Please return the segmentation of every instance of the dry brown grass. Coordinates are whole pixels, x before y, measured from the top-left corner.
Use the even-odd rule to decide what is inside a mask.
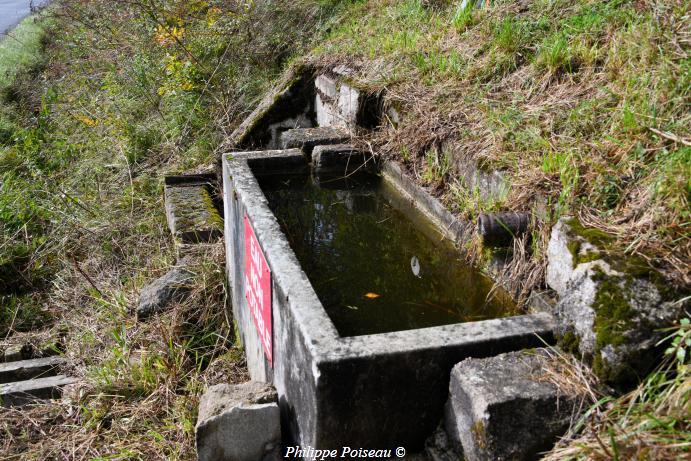
[[[65,372],[81,379],[81,383],[68,388],[62,401],[44,403],[17,409],[0,408],[0,451],[3,459],[92,459],[103,455],[131,459],[194,459],[193,431],[199,394],[206,386],[220,382],[240,382],[248,379],[241,351],[228,348],[233,336],[227,317],[223,270],[223,251],[217,244],[201,254],[192,270],[196,275],[194,288],[189,299],[147,322],[136,322],[127,307],[135,304],[138,294],[133,290],[126,296],[132,300],[123,303],[116,299],[100,298],[76,270],[60,297],[74,300],[84,296],[83,305],[62,312],[60,327],[66,330],[66,355],[72,364]],[[115,267],[101,268],[103,276],[93,278],[93,282],[105,295],[114,281],[106,275],[116,272]],[[92,265],[100,266],[95,258],[82,264],[85,271]],[[120,330],[124,336],[115,337]]]
[[[668,370],[666,374],[654,375],[634,391],[617,399],[603,400],[587,414],[584,424],[577,427],[578,431],[569,434],[543,459],[547,461],[576,460],[593,460],[600,461],[616,459],[655,460],[689,459],[691,455],[691,381],[688,365],[684,365],[676,375]]]

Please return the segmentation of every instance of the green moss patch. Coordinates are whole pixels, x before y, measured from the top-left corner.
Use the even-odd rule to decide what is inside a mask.
[[[558,338],[558,343],[559,347],[565,351],[575,355],[580,356],[579,346],[580,342],[578,337],[573,331],[569,330],[562,335]]]
[[[627,282],[619,278],[608,276],[599,271],[597,279],[600,281],[593,306],[596,313],[594,324],[594,330],[596,334],[596,351],[609,344],[616,346],[625,343],[624,333],[633,327],[632,323],[635,313],[630,304],[629,298],[625,294]]]

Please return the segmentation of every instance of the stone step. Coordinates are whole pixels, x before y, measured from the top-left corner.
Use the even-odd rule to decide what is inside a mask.
[[[287,130],[281,134],[281,149],[301,148],[306,154],[311,156],[314,147],[321,145],[343,144],[351,140],[351,136],[344,130],[330,127],[319,127],[315,128],[299,128]]]
[[[4,363],[0,364],[0,383],[9,383],[54,375],[58,366],[66,362],[65,358],[57,357],[41,358],[17,361]]]
[[[50,377],[34,379],[12,383],[0,384],[0,401],[3,407],[20,406],[34,402],[41,399],[47,399],[60,398],[62,391],[62,387],[78,382],[78,379],[63,375],[59,375]]]
[[[350,174],[356,172],[376,172],[376,166],[375,161],[371,153],[357,149],[349,144],[335,144],[333,145],[324,145],[316,146],[312,153],[312,159],[313,169],[316,174]]]
[[[8,362],[17,361],[31,358],[34,352],[32,344],[15,344],[13,345],[7,346],[2,355],[2,362]]]
[[[209,190],[211,185],[194,181],[188,184],[180,183],[165,186],[165,208],[169,227],[175,238],[180,243],[210,243],[222,238],[223,219],[214,204]]]

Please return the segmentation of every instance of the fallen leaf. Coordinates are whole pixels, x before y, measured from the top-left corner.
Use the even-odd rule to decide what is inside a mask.
[[[369,299],[375,299],[380,297],[380,295],[376,293],[370,292],[369,292],[364,295],[364,296]]]

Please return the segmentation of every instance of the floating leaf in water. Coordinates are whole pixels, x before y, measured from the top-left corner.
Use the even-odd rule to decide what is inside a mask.
[[[421,278],[420,274],[421,268],[419,259],[415,256],[414,255],[411,259],[410,263],[411,269],[415,277]]]
[[[375,299],[380,297],[380,295],[376,293],[370,292],[369,292],[364,295],[364,296],[369,299]]]

